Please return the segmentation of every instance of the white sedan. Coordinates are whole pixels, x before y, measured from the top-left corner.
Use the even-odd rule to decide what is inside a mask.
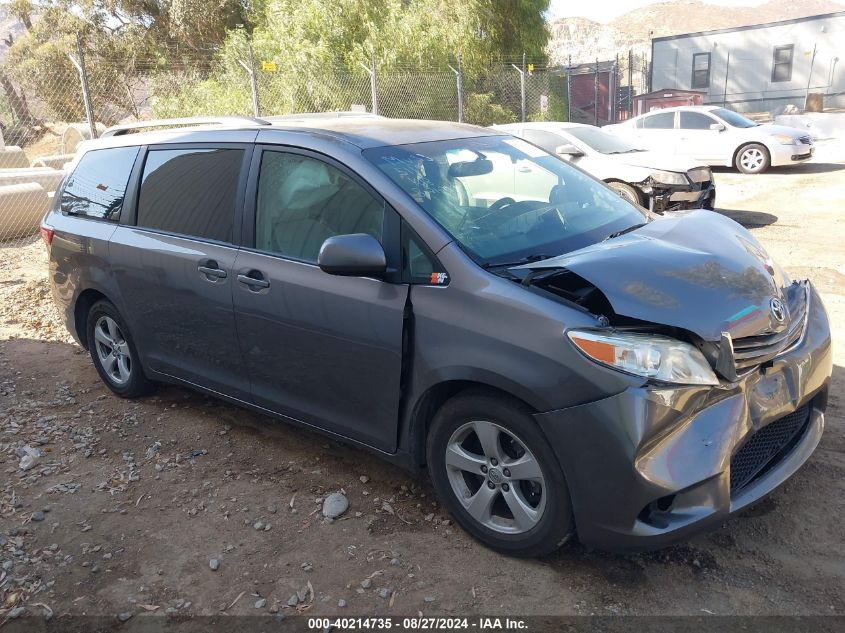
[[[660,152],[646,151],[595,126],[562,122],[530,122],[491,126],[524,139],[557,156],[576,165],[596,178],[604,181],[624,198],[658,213],[693,208],[713,208],[715,203],[715,187],[710,168],[695,161]]]
[[[712,166],[734,166],[743,173],[752,174],[762,173],[771,166],[779,166],[797,164],[810,158],[815,150],[812,139],[805,131],[772,124],[759,124],[731,110],[716,106],[681,106],[653,111],[621,123],[602,128],[643,146],[697,160]]]

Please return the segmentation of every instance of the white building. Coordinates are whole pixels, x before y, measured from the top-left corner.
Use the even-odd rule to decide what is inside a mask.
[[[739,111],[770,111],[779,114],[788,103],[803,107],[807,93],[825,93],[825,107],[845,107],[845,11],[763,24],[656,38],[652,39],[652,64],[650,82],[652,90],[673,89],[699,90],[706,92],[705,103],[723,104]]]

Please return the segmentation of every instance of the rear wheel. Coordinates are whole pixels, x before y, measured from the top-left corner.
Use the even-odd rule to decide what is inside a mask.
[[[747,174],[757,174],[766,171],[770,165],[770,155],[768,149],[763,145],[756,143],[752,143],[741,148],[736,155],[735,164],[736,168],[741,172]]]
[[[627,184],[621,182],[611,181],[606,184],[616,191],[622,198],[631,203],[639,206],[643,205],[638,191],[633,187]]]
[[[428,460],[429,472],[439,497],[460,525],[468,532],[488,546],[505,553],[521,556],[538,556],[555,550],[573,533],[574,525],[567,485],[554,453],[524,406],[510,399],[481,393],[454,397],[442,407],[433,420],[428,439]]]
[[[128,398],[134,398],[149,392],[154,384],[146,378],[140,365],[138,354],[125,323],[114,305],[108,301],[102,300],[94,304],[89,312],[87,322],[87,339],[91,358],[103,382],[117,395]]]

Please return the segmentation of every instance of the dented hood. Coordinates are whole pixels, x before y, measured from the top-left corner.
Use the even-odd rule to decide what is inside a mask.
[[[652,151],[648,150],[616,155],[611,155],[621,163],[641,167],[645,167],[653,169],[683,173],[696,167],[705,166],[703,163],[669,153],[660,151]]]
[[[718,341],[724,330],[736,338],[784,329],[772,313],[771,300],[776,297],[782,301],[786,279],[781,269],[769,259],[765,251],[747,230],[732,220],[711,211],[696,211],[683,215],[660,218],[630,233],[564,255],[519,267],[535,270],[561,268],[573,272],[597,287],[606,296],[616,314],[636,319],[686,329],[709,341]]]

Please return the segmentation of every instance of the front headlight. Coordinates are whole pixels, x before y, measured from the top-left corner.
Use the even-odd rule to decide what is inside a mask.
[[[670,185],[684,185],[688,184],[688,180],[684,174],[674,172],[659,170],[651,170],[649,173],[651,179],[658,183]]]
[[[670,383],[694,385],[718,385],[719,381],[701,352],[693,346],[673,338],[659,335],[614,332],[606,333],[590,330],[571,330],[567,332],[569,338],[581,352],[593,361],[620,371],[656,380]]]
[[[787,134],[774,134],[773,137],[780,143],[786,145],[798,144],[799,142],[798,140]]]

